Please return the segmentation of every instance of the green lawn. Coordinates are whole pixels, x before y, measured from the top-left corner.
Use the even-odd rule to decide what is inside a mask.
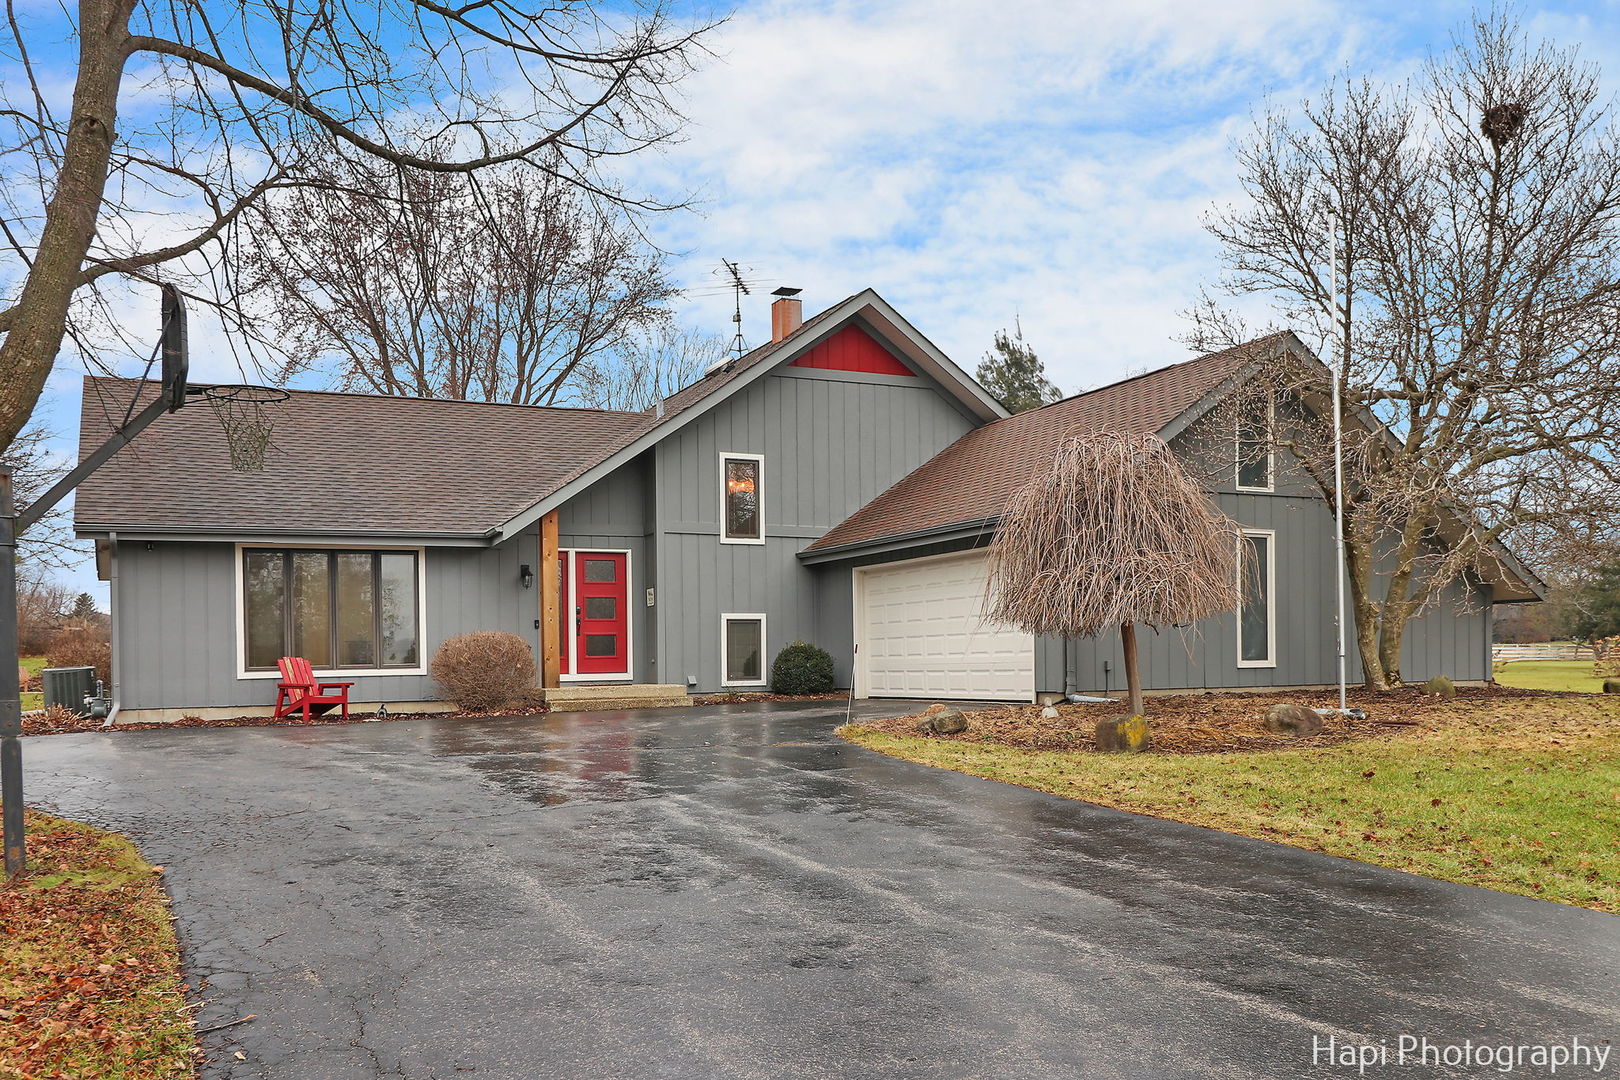
[[[21,668],[29,672],[32,677],[37,677],[46,665],[46,658],[42,656],[21,657],[20,664]],[[38,709],[43,707],[43,695],[41,691],[21,693],[21,708],[25,711]]]
[[[1593,662],[1589,661],[1519,661],[1506,664],[1496,674],[1496,680],[1503,685],[1516,688],[1587,693],[1601,693],[1603,679],[1592,676]]]
[[[1449,880],[1620,913],[1620,698],[1578,698],[1463,704],[1400,734],[1320,748],[1254,753],[1108,755],[1083,751],[1022,750],[1003,745],[888,734],[853,724],[839,733],[859,744],[891,755],[1134,812],[1220,829]]]
[[[194,1035],[180,975],[178,948],[158,869],[146,863],[126,837],[38,813],[26,812],[29,873],[14,881],[0,881],[0,922],[6,941],[0,952],[0,1018],[0,1077],[95,1077],[99,1080],[187,1080],[194,1076]]]

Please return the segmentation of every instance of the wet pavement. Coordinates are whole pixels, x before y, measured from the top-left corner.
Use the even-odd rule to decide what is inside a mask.
[[[1526,1043],[1613,1038],[1620,1029],[1620,918],[1396,873],[1271,844],[1131,815],[886,758],[833,739],[842,706],[818,703],[279,729],[206,729],[56,736],[25,741],[30,801],[131,834],[166,874],[192,980],[205,979],[203,1027],[256,1013],[254,1021],[208,1035],[208,1077],[347,1078],[1078,1077],[1356,1077],[1312,1048],[1389,1040],[1390,1061],[1366,1076],[1502,1076],[1491,1067],[1396,1066],[1398,1037]]]

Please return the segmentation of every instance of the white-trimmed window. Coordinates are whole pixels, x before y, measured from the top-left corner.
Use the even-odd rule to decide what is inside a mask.
[[[766,653],[766,616],[762,613],[748,614],[721,614],[721,681],[723,686],[764,686],[767,682],[765,663]]]
[[[721,453],[720,458],[720,534],[722,543],[764,544],[763,481],[763,455],[743,453]]]
[[[421,551],[412,550],[313,549],[243,547],[239,553],[243,672],[275,672],[279,658],[299,655],[321,670],[409,670],[421,668]]]
[[[1239,577],[1240,601],[1237,618],[1238,664],[1240,668],[1276,667],[1276,614],[1274,596],[1275,574],[1275,533],[1270,530],[1243,530],[1239,538]]]
[[[1274,438],[1275,404],[1271,396],[1248,405],[1238,415],[1236,437],[1236,488],[1241,491],[1273,491],[1275,482]]]

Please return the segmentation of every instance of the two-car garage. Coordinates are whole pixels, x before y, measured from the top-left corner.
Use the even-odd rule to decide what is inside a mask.
[[[983,551],[859,567],[854,573],[856,657],[856,688],[857,696],[1030,701],[1035,694],[1035,649],[1032,635],[984,623],[982,614],[988,571]]]

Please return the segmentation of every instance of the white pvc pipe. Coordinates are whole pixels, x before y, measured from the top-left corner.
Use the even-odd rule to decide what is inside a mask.
[[[1344,339],[1340,304],[1338,240],[1339,222],[1336,210],[1330,208],[1328,215],[1330,234],[1330,315],[1332,322],[1332,404],[1333,416],[1335,512],[1337,661],[1340,712],[1347,710],[1346,584],[1347,571],[1344,533],[1344,483],[1342,453],[1342,386],[1347,345]]]

